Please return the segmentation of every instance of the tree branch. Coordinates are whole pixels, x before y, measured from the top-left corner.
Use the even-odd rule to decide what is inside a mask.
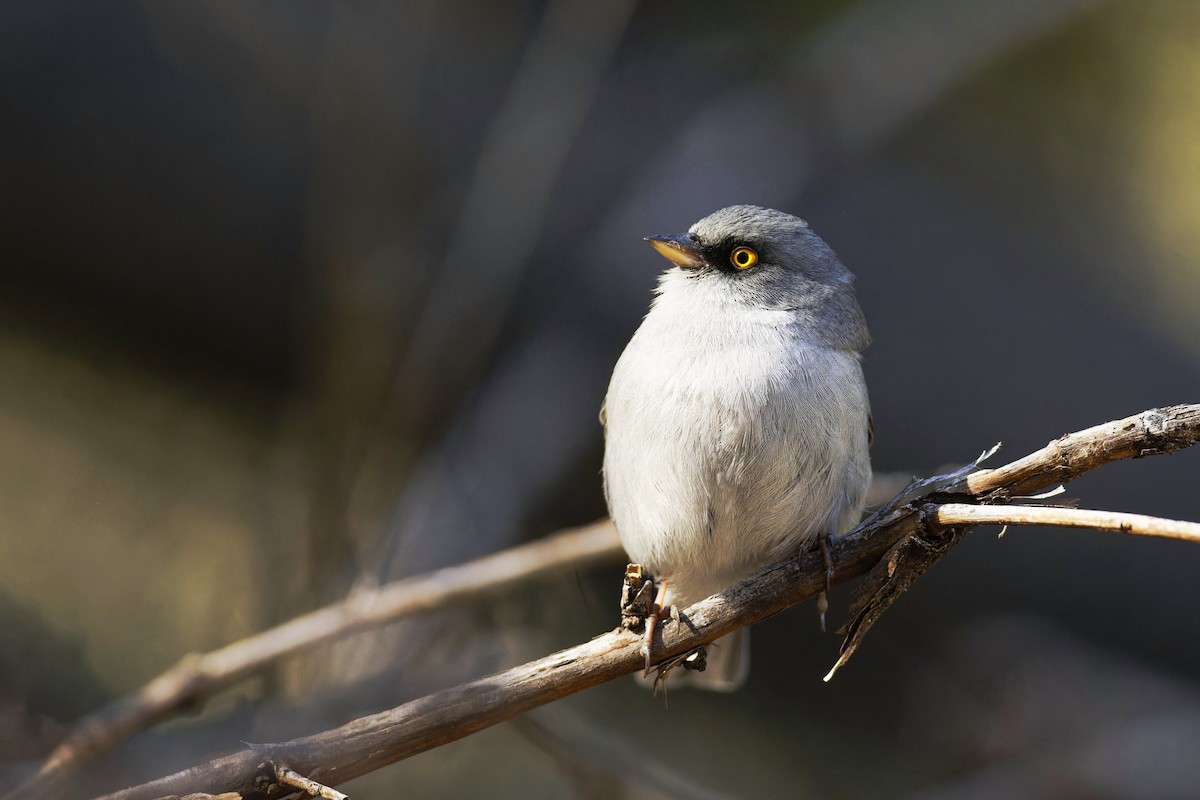
[[[981,499],[1005,498],[1033,494],[1055,483],[1066,483],[1095,468],[1117,460],[1171,453],[1195,443],[1194,430],[1200,404],[1184,404],[1151,410],[1060,437],[1041,449],[999,468],[975,471],[950,488],[950,492],[968,494]]]
[[[341,601],[293,619],[281,625],[207,653],[189,655],[134,693],[83,719],[54,750],[36,773],[9,796],[32,797],[53,796],[52,790],[87,763],[125,739],[203,697],[207,697],[285,657],[335,639],[419,613],[488,596],[541,574],[621,559],[623,552],[612,523],[607,519],[465,563],[371,589],[357,590]]]
[[[1200,542],[1200,524],[1166,519],[1137,514],[1047,506],[983,506],[967,504],[943,504],[927,506],[926,511],[932,521],[942,526],[979,525],[1037,525],[1091,529],[1121,533]]]
[[[278,781],[282,784],[302,789],[308,796],[322,798],[326,800],[350,800],[347,795],[303,776],[288,768],[279,765],[275,765],[274,773]]]
[[[116,701],[81,720],[53,750],[40,768],[13,793],[26,797],[43,797],[80,769],[127,738],[289,656],[357,632],[455,604],[474,602],[537,576],[572,568],[580,569],[625,557],[611,520],[601,520],[587,526],[563,530],[539,540],[446,569],[393,582],[378,588],[357,590],[347,598],[211,652],[187,656],[133,694]],[[895,473],[874,474],[868,496],[868,507],[880,506],[905,485],[908,477]]]
[[[105,800],[145,800],[203,790],[208,792],[237,791],[247,798],[281,797],[290,790],[276,781],[269,767],[276,760],[326,785],[335,785],[399,760],[458,739],[549,702],[636,671],[642,663],[640,636],[619,628],[586,643],[499,673],[423,697],[388,711],[358,719],[339,728],[279,744],[251,748],[109,796]],[[1039,451],[997,469],[943,476],[917,483],[834,545],[837,583],[865,573],[904,540],[936,534],[928,528],[948,524],[934,520],[943,504],[918,501],[931,497],[940,500],[966,496],[985,503],[1033,493],[1070,480],[1091,469],[1124,458],[1172,452],[1200,441],[1200,403],[1157,409],[1059,438]],[[680,623],[660,625],[661,640],[656,639],[654,653],[659,661],[687,652],[744,625],[752,624],[817,594],[825,585],[825,564],[819,552],[809,552],[775,565],[681,612]]]

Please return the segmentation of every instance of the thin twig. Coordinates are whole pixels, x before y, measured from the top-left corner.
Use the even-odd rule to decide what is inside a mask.
[[[275,773],[276,777],[282,784],[299,788],[311,796],[322,798],[326,800],[349,800],[349,796],[330,787],[302,775],[289,768],[276,764]]]
[[[388,711],[355,720],[339,728],[271,747],[277,757],[326,783],[337,784],[415,754],[461,738],[552,701],[636,671],[642,664],[641,637],[619,627],[586,643],[500,673],[423,697]],[[1200,441],[1200,403],[1157,409],[1061,438],[1034,454],[997,470],[988,470],[977,483],[986,499],[1032,494],[1117,459],[1175,451]],[[825,587],[825,564],[820,552],[812,551],[771,567],[683,611],[680,622],[661,626],[661,640],[655,642],[654,654],[658,661],[676,655],[814,596]],[[884,508],[834,545],[837,583],[867,571],[900,540],[922,531],[929,518],[928,508],[911,500]],[[203,789],[209,792],[235,790],[252,797],[267,797],[253,786],[261,759],[257,750],[245,750],[109,796],[104,800],[146,800]],[[939,495],[967,494],[974,475],[949,483],[931,482]]]
[[[999,468],[973,472],[949,490],[983,498],[1008,498],[1033,495],[1056,483],[1066,483],[1097,467],[1115,460],[1171,453],[1195,442],[1181,435],[1180,421],[1195,416],[1199,404],[1186,404],[1150,410],[1127,418],[1106,423],[1060,437],[1039,450]],[[1047,473],[1058,476],[1058,480],[1046,481]]]
[[[571,530],[459,565],[390,583],[378,588],[355,591],[347,598],[211,652],[186,657],[133,694],[84,719],[49,756],[37,773],[14,791],[11,797],[54,796],[53,788],[104,751],[198,699],[209,696],[287,656],[339,638],[412,615],[491,595],[541,574],[619,560],[624,554],[611,523],[606,520]]]
[[[839,632],[845,635],[838,659],[824,678],[827,683],[855,653],[874,624],[911,585],[944,557],[975,526],[981,524],[1002,524],[1001,537],[1009,525],[1060,525],[1200,541],[1200,525],[1139,515],[1056,507],[1013,505],[989,506],[955,503],[931,503],[920,507],[919,511],[924,523],[920,531],[899,541],[861,582],[847,622]],[[1062,489],[1061,483],[1055,490],[1031,497],[1022,497],[1017,499],[1044,499],[1058,494]],[[1060,441],[1041,451],[1052,455],[1057,452]],[[992,491],[993,499],[1011,494]],[[1081,455],[1068,448],[1066,455]],[[1087,438],[1076,440],[1086,444]],[[935,489],[931,494],[942,494]]]
[[[1090,529],[1120,533],[1200,542],[1200,524],[1129,513],[1058,507],[1034,506],[985,506],[955,503],[927,506],[926,511],[933,522],[945,526],[968,525],[1038,525]]]

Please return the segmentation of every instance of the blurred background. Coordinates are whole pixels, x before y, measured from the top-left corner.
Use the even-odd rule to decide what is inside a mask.
[[[1200,6],[1188,0],[829,0],[748,4],[565,0],[545,2],[74,2],[7,0],[0,18],[0,779],[23,776],[79,716],[134,689],[188,652],[215,648],[370,584],[449,565],[602,516],[600,404],[611,368],[646,308],[662,260],[640,241],[736,202],[777,207],[807,218],[854,272],[875,341],[864,356],[874,411],[876,471],[926,475],[1002,440],[1007,461],[1063,433],[1150,408],[1200,398]],[[1200,548],[1078,531],[980,529],[892,609],[833,683],[820,683],[838,648],[807,605],[758,625],[750,686],[728,697],[673,691],[669,706],[621,680],[348,784],[353,797],[890,797],[921,798],[1194,797],[1200,774],[1200,639],[1195,633]],[[293,738],[582,641],[615,625],[621,564],[538,581],[485,604],[393,626],[298,658],[127,744],[88,770],[83,795],[148,779],[252,742]],[[1109,466],[1069,487],[1084,506],[1200,520],[1200,451]],[[851,592],[833,595],[833,619],[844,619]]]

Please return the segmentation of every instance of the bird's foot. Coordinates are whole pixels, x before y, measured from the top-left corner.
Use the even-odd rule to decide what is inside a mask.
[[[661,686],[665,699],[668,675],[679,666],[689,670],[704,671],[706,667],[706,661],[707,645],[701,645],[678,655],[665,660],[654,667],[655,673],[653,689],[656,696]]]
[[[652,650],[654,633],[658,626],[660,619],[664,616],[675,618],[674,610],[664,604],[666,599],[667,583],[666,579],[660,578],[657,587],[657,593],[646,618],[643,648],[645,659],[645,666],[643,677],[648,677],[652,668]],[[647,589],[644,584],[643,590]]]
[[[652,667],[652,647],[654,634],[658,627],[660,621],[664,616],[678,620],[678,611],[668,606],[664,606],[667,585],[665,580],[660,579],[657,586],[640,565],[631,564],[627,566],[621,601],[622,627],[632,631],[642,630],[644,635],[642,649],[645,659],[644,677],[648,677]]]

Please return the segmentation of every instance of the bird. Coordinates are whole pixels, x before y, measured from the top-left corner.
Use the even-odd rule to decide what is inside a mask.
[[[821,538],[841,535],[860,522],[871,477],[869,449],[874,432],[860,354],[871,340],[854,289],[854,277],[830,247],[800,217],[753,205],[732,205],[699,220],[685,233],[646,237],[646,241],[671,264],[660,276],[650,308],[616,363],[600,412],[604,432],[603,487],[610,514],[628,556],[657,578],[662,607],[684,608],[778,561],[813,547]],[[744,627],[719,639],[707,650],[706,669],[690,673],[692,686],[730,692],[745,683],[749,668],[749,632]],[[648,675],[651,665],[652,629],[644,645]]]

